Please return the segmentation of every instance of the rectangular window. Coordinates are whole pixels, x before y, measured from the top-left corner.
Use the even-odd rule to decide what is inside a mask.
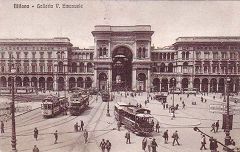
[[[43,59],[44,52],[40,52],[40,59]]]
[[[20,52],[16,52],[17,58],[18,60],[20,57]]]
[[[52,72],[52,66],[48,66],[48,72]]]
[[[196,52],[196,59],[200,59],[201,57],[201,52]]]
[[[44,66],[41,65],[40,68],[40,72],[44,72]]]
[[[5,52],[2,52],[1,55],[2,60],[4,57]]]
[[[26,60],[28,57],[28,52],[24,52],[25,58]]]
[[[213,59],[218,59],[218,52],[213,52]]]
[[[52,57],[52,52],[48,52],[48,59],[51,59]]]
[[[32,72],[34,72],[35,74],[36,70],[36,66],[34,65],[32,65]]]
[[[35,59],[36,52],[32,52],[32,58]]]
[[[28,73],[29,66],[28,68],[28,66],[24,66],[24,72],[27,73]]]

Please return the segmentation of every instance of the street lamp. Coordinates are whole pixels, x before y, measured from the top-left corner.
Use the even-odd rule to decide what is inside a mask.
[[[109,104],[110,96],[109,83],[107,80],[107,84],[108,94],[109,98],[106,99],[108,100],[107,103],[108,101],[107,107],[107,111],[106,116],[110,117],[109,108]]]
[[[172,79],[173,83],[172,91],[173,97],[172,102],[173,100],[172,108],[173,106],[173,112],[172,119],[175,118],[175,111],[174,98],[174,91],[175,87],[174,82],[175,82],[175,78]]]
[[[12,79],[12,99],[11,106],[11,110],[12,118],[11,116],[12,122],[12,134],[11,139],[12,137],[11,142],[12,148],[12,152],[16,152],[17,151],[16,146],[16,131],[15,116],[15,104],[14,100],[15,96],[14,92],[15,88],[14,83],[14,79],[16,71],[16,70],[12,65],[11,69]]]
[[[229,103],[229,85],[230,79],[229,76],[226,80],[227,84],[226,82],[226,90],[225,88],[227,96],[227,101],[226,99],[227,103],[227,111],[226,122],[225,133],[226,135],[224,141],[225,141],[225,145],[227,145],[227,146],[231,144],[230,139],[231,141],[230,130],[230,126],[229,122],[230,124],[229,116],[230,118],[229,111],[230,108]],[[224,148],[225,151],[228,151],[228,149]]]

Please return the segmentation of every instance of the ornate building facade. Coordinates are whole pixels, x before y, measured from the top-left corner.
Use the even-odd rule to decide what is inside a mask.
[[[226,81],[226,77],[230,77],[230,83],[229,88],[231,92],[239,92],[240,60],[240,37],[181,37],[177,38],[175,43],[168,47],[160,48],[155,48],[151,46],[151,37],[154,33],[149,25],[123,26],[119,26],[97,25],[92,32],[94,39],[94,48],[90,49],[80,49],[77,47],[73,47],[68,38],[38,39],[0,39],[0,88],[5,89],[11,87],[11,67],[18,69],[15,78],[16,87],[32,87],[45,90],[68,90],[74,87],[89,88],[93,87],[102,90],[106,89],[117,90],[132,90],[155,91],[167,91],[174,86],[178,88],[189,89],[195,88],[204,92],[224,92]]]

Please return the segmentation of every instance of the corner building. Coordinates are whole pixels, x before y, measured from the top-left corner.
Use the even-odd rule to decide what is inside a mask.
[[[10,71],[12,64],[18,70],[15,79],[16,86],[20,88],[32,87],[43,90],[68,90],[74,87],[88,88],[95,87],[100,90],[104,90],[108,89],[115,90],[131,90],[154,91],[168,91],[172,87],[188,89],[196,88],[201,91],[206,92],[224,92],[226,81],[226,76],[230,78],[229,90],[232,92],[239,92],[240,58],[240,37],[179,37],[174,44],[163,48],[154,48],[151,44],[151,37],[154,33],[151,29],[151,25],[119,26],[97,25],[92,32],[94,39],[94,48],[86,49],[82,49],[72,46],[69,39],[65,37],[48,39],[0,39],[0,89],[5,89],[11,87],[11,75]]]

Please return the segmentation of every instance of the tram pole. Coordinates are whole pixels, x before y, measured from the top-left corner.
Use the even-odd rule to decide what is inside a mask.
[[[15,91],[14,79],[16,71],[16,70],[13,66],[12,64],[11,70],[10,70],[12,74],[12,99],[11,106],[11,110],[12,118],[11,116],[12,122],[12,133],[11,138],[12,152],[17,152],[16,145],[16,131],[15,116],[15,102],[14,100],[15,96],[14,89]]]
[[[108,101],[107,106],[107,111],[106,116],[110,117],[109,108],[109,104],[110,96],[109,83],[108,81],[107,83],[107,84],[108,89],[107,87],[108,91],[109,98],[106,100],[108,100],[107,103]]]

